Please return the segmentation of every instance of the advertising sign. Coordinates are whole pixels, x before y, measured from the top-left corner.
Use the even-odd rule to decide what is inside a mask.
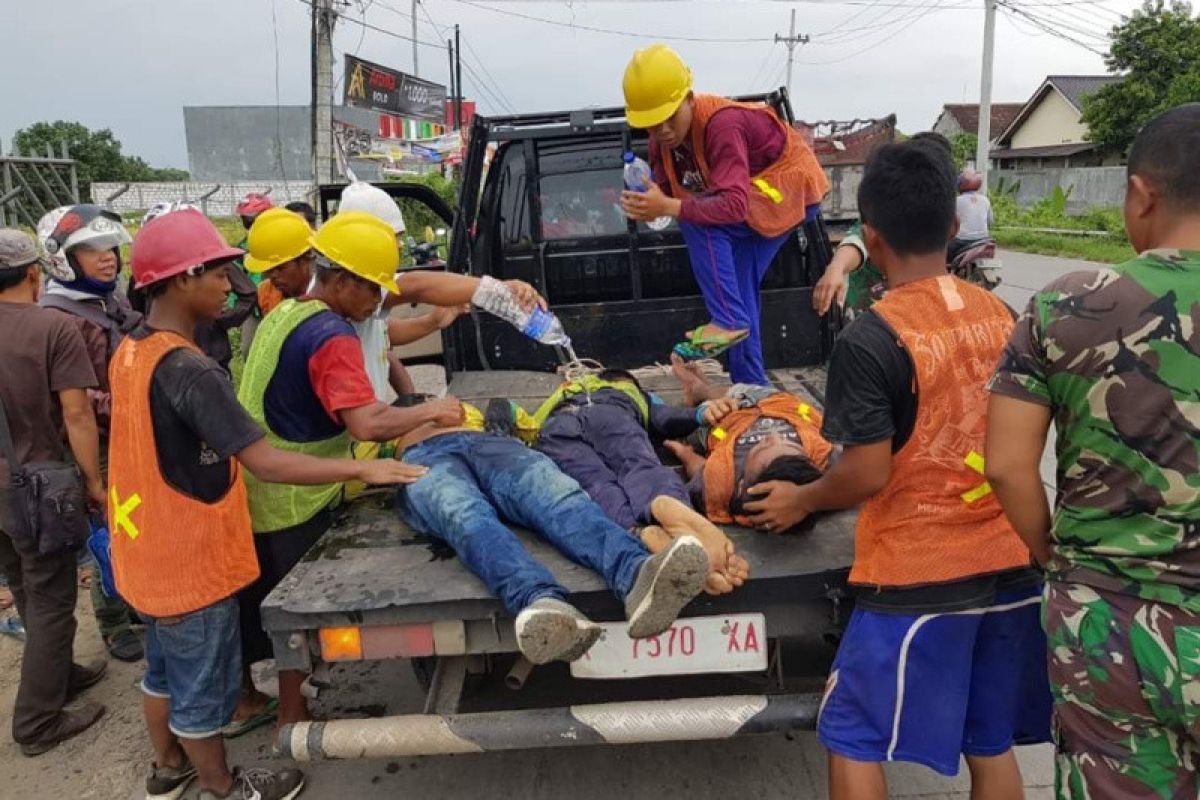
[[[443,86],[345,54],[344,59],[345,66],[344,85],[344,101],[346,105],[369,108],[404,117],[443,121],[446,90]]]

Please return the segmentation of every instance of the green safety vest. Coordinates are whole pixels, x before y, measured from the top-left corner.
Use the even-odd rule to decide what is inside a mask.
[[[646,398],[636,385],[628,381],[608,381],[589,374],[578,381],[562,384],[541,406],[534,414],[534,418],[540,428],[558,405],[568,398],[584,393],[590,393],[605,389],[611,389],[622,392],[632,400],[639,412],[644,426],[649,425],[649,408]]]
[[[239,401],[265,431],[268,443],[281,450],[326,458],[352,458],[352,440],[347,430],[324,440],[299,443],[280,438],[270,427],[265,416],[265,392],[278,367],[281,350],[286,340],[299,325],[320,312],[330,310],[322,301],[287,299],[264,319],[257,331],[250,355],[246,363],[238,395]],[[345,486],[340,483],[305,486],[265,483],[246,471],[245,478],[254,533],[266,533],[291,527],[308,521],[322,510],[338,502]]]

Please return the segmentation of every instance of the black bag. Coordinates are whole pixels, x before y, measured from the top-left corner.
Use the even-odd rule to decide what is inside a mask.
[[[0,450],[8,462],[10,477],[9,497],[11,501],[11,530],[6,531],[17,543],[46,555],[77,549],[85,542],[89,532],[86,495],[80,470],[75,464],[63,462],[37,462],[21,465],[17,461],[4,407],[0,400]]]

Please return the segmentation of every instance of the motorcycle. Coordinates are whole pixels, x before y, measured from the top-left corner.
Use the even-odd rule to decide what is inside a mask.
[[[440,256],[437,243],[429,242],[411,245],[409,249],[414,261],[414,266],[421,267],[441,267],[445,266],[445,262]]]
[[[996,244],[990,237],[970,244],[951,259],[948,269],[951,274],[963,280],[991,291],[1001,284],[1000,272],[1002,265],[1001,260],[996,257]]]

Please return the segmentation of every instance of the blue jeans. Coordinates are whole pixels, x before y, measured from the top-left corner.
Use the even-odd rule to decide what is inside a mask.
[[[147,666],[141,686],[143,693],[153,697],[170,699],[169,727],[174,734],[182,738],[199,739],[218,735],[221,728],[230,721],[240,698],[242,673],[238,601],[231,596],[215,604],[175,618],[157,619],[142,615],[145,622],[145,646]]]
[[[728,364],[731,380],[735,383],[769,384],[762,357],[760,286],[777,252],[790,233],[771,239],[765,238],[743,223],[717,226],[692,223],[679,220],[679,227],[686,243],[694,275],[700,287],[709,315],[715,324],[729,330],[749,329],[749,336],[728,351]]]
[[[565,599],[568,594],[545,567],[536,561],[502,520],[534,530],[569,559],[599,573],[620,599],[624,600],[649,553],[641,542],[608,518],[573,479],[561,472],[549,458],[511,438],[469,431],[436,436],[406,450],[403,461],[428,467],[428,475],[398,491],[398,510],[413,529],[445,541],[514,615],[542,596]]]

